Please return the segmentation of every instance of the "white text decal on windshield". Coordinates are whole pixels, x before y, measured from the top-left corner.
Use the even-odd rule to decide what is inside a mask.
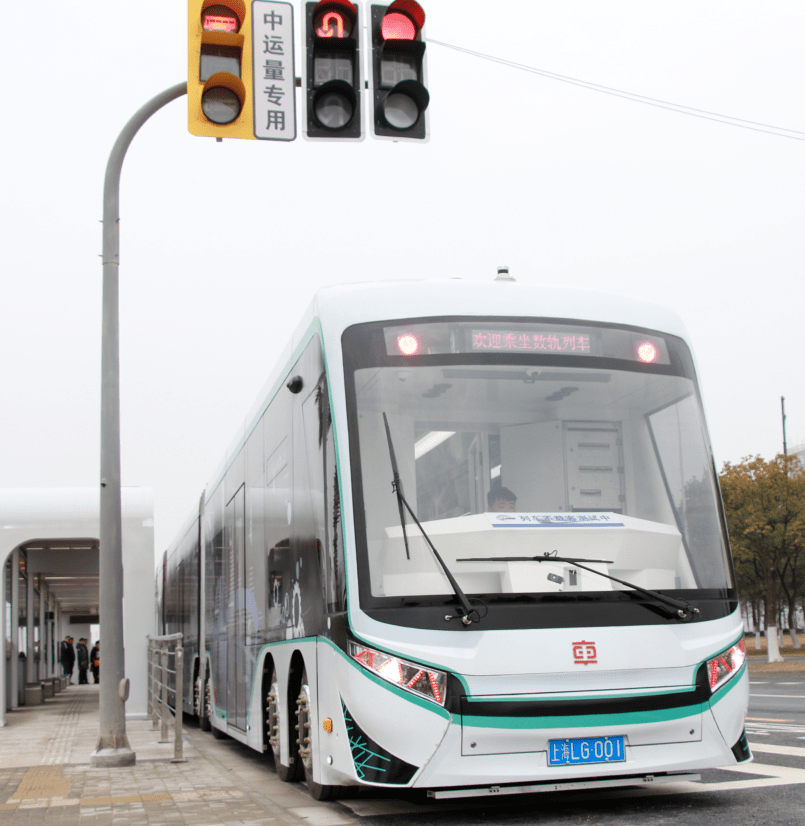
[[[513,528],[528,527],[532,528],[609,527],[624,527],[624,523],[620,519],[620,515],[612,512],[590,513],[497,513],[487,512],[485,515],[494,528]]]

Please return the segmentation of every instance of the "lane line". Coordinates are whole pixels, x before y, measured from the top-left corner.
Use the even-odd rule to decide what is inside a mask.
[[[805,699],[805,695],[792,695],[786,694],[782,695],[776,694],[758,694],[750,693],[750,697],[778,698],[785,699]]]
[[[805,748],[800,747],[782,746],[763,743],[756,743],[751,740],[749,744],[752,751],[800,757],[805,757]]]

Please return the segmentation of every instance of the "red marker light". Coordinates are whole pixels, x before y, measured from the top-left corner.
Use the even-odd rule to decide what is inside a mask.
[[[651,342],[646,341],[639,344],[637,348],[637,356],[640,361],[646,363],[651,363],[657,360],[659,352],[656,346]]]
[[[420,343],[416,336],[412,334],[403,334],[398,337],[397,342],[398,349],[402,355],[409,356],[415,355],[420,350]]]
[[[383,17],[381,33],[384,41],[394,39],[414,41],[416,37],[417,31],[415,24],[407,15],[396,12],[390,12]]]

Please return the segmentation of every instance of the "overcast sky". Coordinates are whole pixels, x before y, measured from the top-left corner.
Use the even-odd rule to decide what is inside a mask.
[[[686,323],[696,351],[716,463],[782,451],[780,396],[786,396],[789,445],[805,441],[805,390],[802,365],[805,258],[805,141],[716,123],[573,86],[431,44],[428,48],[431,141],[423,146],[368,140],[358,144],[211,140],[188,134],[186,97],[171,103],[144,126],[127,153],[121,187],[121,377],[123,485],[154,488],[156,551],[160,555],[190,511],[317,287],[347,281],[432,277],[493,278],[500,263],[525,282],[570,284],[643,298],[673,307]],[[127,119],[152,96],[186,79],[187,3],[177,0],[148,5],[101,0],[70,4],[40,0],[35,21],[8,32],[1,57],[7,97],[2,134],[3,168],[0,486],[95,486],[99,478],[101,245],[102,184],[109,151]],[[425,3],[427,37],[519,63],[645,96],[805,133],[805,5],[799,0],[507,0],[431,0]],[[301,3],[295,4],[298,39]]]

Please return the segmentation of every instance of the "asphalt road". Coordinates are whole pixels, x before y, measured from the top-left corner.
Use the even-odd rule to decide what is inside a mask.
[[[805,826],[805,672],[750,675],[750,707],[746,729],[755,762],[728,769],[702,771],[701,781],[606,791],[559,793],[459,801],[429,801],[420,796],[380,795],[363,791],[336,804],[346,813],[365,826],[472,826],[488,824],[556,826],[570,824],[605,824],[609,826],[746,826],[761,823],[765,826]]]

